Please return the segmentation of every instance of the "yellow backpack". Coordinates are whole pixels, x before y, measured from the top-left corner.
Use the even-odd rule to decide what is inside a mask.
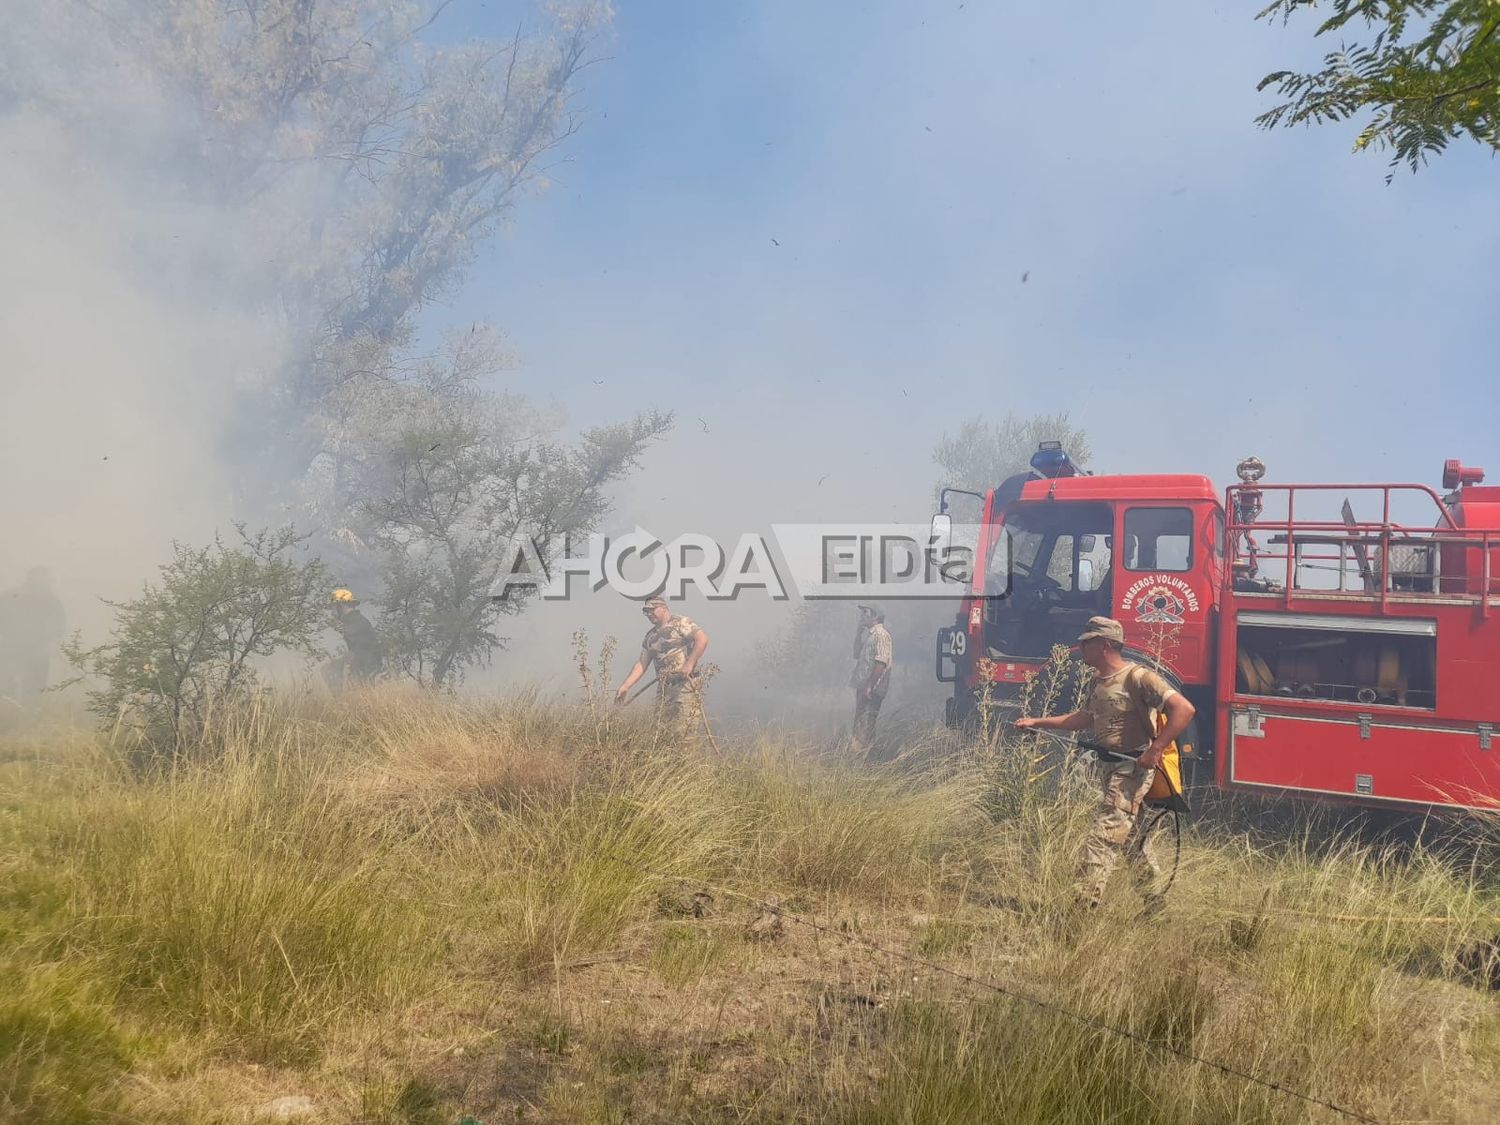
[[[1147,803],[1166,806],[1183,813],[1191,812],[1182,788],[1179,747],[1175,739],[1165,751],[1160,766],[1156,769],[1150,789],[1145,799]],[[1127,688],[1131,693],[1131,697],[1141,708],[1141,714],[1147,729],[1158,735],[1167,724],[1167,716],[1164,710],[1153,709],[1146,706],[1138,693],[1140,673],[1145,666],[1135,665],[1128,678]],[[1192,747],[1184,748],[1183,753],[1191,753]]]

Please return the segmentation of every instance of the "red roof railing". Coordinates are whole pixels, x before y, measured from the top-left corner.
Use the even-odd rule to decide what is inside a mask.
[[[1500,549],[1500,532],[1459,528],[1446,504],[1431,487],[1408,484],[1256,484],[1232,486],[1226,491],[1226,593],[1241,588],[1244,578],[1267,578],[1267,563],[1281,563],[1281,592],[1288,607],[1296,594],[1326,593],[1377,598],[1383,610],[1393,596],[1441,599],[1480,598],[1481,613],[1487,617],[1496,587],[1496,551]],[[1345,494],[1342,520],[1297,519],[1298,494]],[[1419,498],[1430,502],[1437,521],[1432,526],[1411,526],[1392,521],[1393,499],[1411,501]],[[1352,495],[1368,500],[1378,492],[1381,511],[1380,521],[1356,520],[1347,499]],[[1336,587],[1308,585],[1301,580],[1303,572],[1320,570],[1338,574]],[[1266,515],[1267,502],[1279,509],[1283,498],[1285,515]],[[1349,587],[1351,575],[1359,581],[1358,589]]]

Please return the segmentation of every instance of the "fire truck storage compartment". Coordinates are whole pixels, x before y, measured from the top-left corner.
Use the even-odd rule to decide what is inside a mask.
[[[1428,619],[1261,612],[1241,612],[1237,619],[1236,690],[1241,694],[1367,705],[1393,706],[1431,711],[1436,708],[1436,622]]]
[[[1375,711],[1348,715],[1277,714],[1278,700],[1266,700],[1263,705],[1237,701],[1230,711],[1228,779],[1231,786],[1279,789],[1409,804],[1438,804],[1480,808],[1493,806],[1492,794],[1500,787],[1500,757],[1495,736],[1487,725],[1459,728],[1418,725],[1399,713]]]

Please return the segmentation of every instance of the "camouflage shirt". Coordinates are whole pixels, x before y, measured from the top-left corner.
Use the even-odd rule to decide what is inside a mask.
[[[653,626],[647,633],[643,641],[642,661],[652,663],[658,677],[677,671],[686,663],[699,628],[693,620],[684,616],[672,616],[664,624]]]
[[[1096,677],[1084,708],[1093,718],[1091,742],[1108,750],[1134,752],[1143,748],[1152,740],[1154,733],[1147,725],[1147,713],[1160,710],[1176,690],[1156,672],[1144,666],[1128,663],[1112,675]]]

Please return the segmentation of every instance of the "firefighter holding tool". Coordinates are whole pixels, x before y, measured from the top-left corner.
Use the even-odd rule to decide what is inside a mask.
[[[1100,786],[1100,799],[1083,846],[1075,889],[1079,902],[1090,907],[1097,905],[1122,854],[1132,862],[1134,880],[1151,913],[1162,906],[1162,893],[1158,888],[1160,868],[1142,832],[1144,812],[1154,784],[1166,790],[1170,799],[1181,800],[1181,783],[1176,779],[1176,739],[1191,723],[1196,708],[1157,672],[1124,659],[1124,629],[1118,620],[1093,616],[1078,640],[1081,658],[1096,674],[1083,708],[1065,716],[1018,719],[1017,728],[1091,733],[1090,739],[1079,743],[1095,752],[1094,775]]]
[[[641,655],[617,691],[616,703],[626,703],[630,690],[644,675],[648,666],[653,666],[657,677],[659,716],[676,738],[688,740],[695,736],[702,722],[702,688],[698,666],[708,645],[708,636],[692,619],[672,613],[665,599],[655,596],[643,603],[642,611],[652,624],[642,641]]]

